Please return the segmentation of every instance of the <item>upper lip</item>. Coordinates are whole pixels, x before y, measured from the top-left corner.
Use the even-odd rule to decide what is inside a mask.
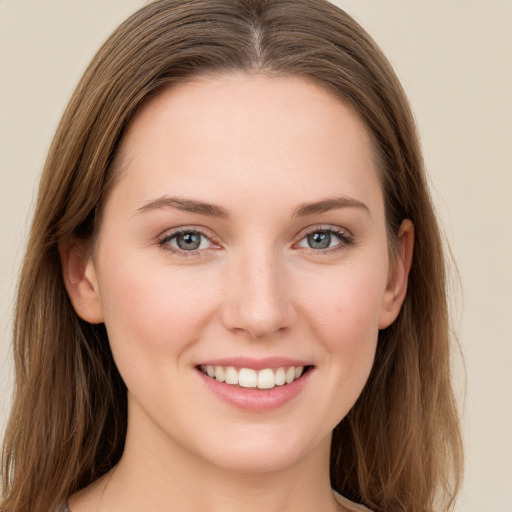
[[[247,368],[257,370],[269,368],[276,369],[282,367],[300,367],[311,366],[311,362],[287,357],[279,357],[254,358],[244,357],[234,357],[213,359],[202,361],[197,365],[214,366],[221,366],[226,367],[231,366],[237,368]]]

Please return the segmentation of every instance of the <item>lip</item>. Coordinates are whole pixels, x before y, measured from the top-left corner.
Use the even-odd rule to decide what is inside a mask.
[[[245,388],[220,382],[206,375],[196,367],[197,373],[207,387],[215,396],[231,406],[243,410],[257,412],[270,411],[283,406],[299,395],[306,385],[311,375],[314,371],[314,367],[304,362],[285,358],[269,358],[256,361],[252,359],[240,358],[232,359],[218,359],[202,363],[207,365],[232,366],[239,368],[250,368],[254,369],[277,368],[284,366],[307,366],[311,367],[300,378],[288,384],[268,389]]]

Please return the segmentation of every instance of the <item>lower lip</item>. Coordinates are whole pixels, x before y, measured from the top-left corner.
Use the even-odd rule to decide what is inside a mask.
[[[214,379],[197,370],[204,382],[213,393],[221,399],[231,405],[237,408],[250,411],[265,411],[278,408],[286,404],[298,395],[302,390],[309,379],[312,370],[311,368],[299,378],[291,383],[264,390],[253,388],[244,388],[239,386],[227,384]]]

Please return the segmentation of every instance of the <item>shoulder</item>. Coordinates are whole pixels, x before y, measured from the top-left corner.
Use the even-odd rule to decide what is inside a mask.
[[[349,500],[333,490],[334,498],[335,496],[336,501],[346,509],[351,512],[372,512],[371,510],[364,506],[353,502]]]

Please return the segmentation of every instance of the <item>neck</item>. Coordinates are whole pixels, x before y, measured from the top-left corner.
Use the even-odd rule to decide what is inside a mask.
[[[159,430],[148,432],[138,418],[135,428],[129,427],[123,456],[101,499],[101,511],[110,512],[152,511],[215,512],[255,511],[279,512],[315,510],[330,511],[338,510],[330,490],[329,466],[330,437],[325,439],[309,453],[282,467],[257,469],[223,466],[209,461],[197,454],[192,453]]]

